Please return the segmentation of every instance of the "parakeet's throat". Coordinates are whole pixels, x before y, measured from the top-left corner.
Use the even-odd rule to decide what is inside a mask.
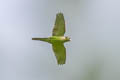
[[[62,39],[65,43],[66,42],[70,41],[70,38],[68,37],[62,37]]]

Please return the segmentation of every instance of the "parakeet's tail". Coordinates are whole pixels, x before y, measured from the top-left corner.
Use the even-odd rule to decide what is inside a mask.
[[[50,43],[50,39],[48,38],[32,38],[32,40],[38,40]]]

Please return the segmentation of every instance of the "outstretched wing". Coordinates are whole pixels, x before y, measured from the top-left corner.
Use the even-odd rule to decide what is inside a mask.
[[[62,13],[58,13],[56,16],[55,24],[53,30],[52,35],[55,36],[63,36],[65,32],[65,22],[64,17]]]
[[[52,47],[57,60],[57,63],[60,64],[65,64],[66,58],[66,50],[63,43],[54,43],[56,44],[52,44]]]

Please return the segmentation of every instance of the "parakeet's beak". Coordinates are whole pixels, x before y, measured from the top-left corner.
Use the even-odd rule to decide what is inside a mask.
[[[68,40],[71,41],[71,39],[72,38],[68,37]]]

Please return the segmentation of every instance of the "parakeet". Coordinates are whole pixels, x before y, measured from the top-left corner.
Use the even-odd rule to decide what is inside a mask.
[[[65,64],[66,60],[66,48],[64,47],[64,43],[70,41],[70,38],[66,36],[64,36],[65,32],[65,22],[64,18],[63,13],[57,13],[56,16],[55,24],[53,29],[52,36],[47,38],[32,38],[32,40],[38,40],[50,43],[51,44],[52,44],[53,51],[56,57],[58,65],[59,64]]]

